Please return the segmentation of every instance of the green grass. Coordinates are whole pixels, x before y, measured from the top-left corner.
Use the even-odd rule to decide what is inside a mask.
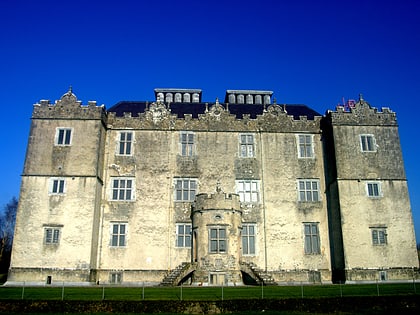
[[[206,300],[210,301],[240,299],[251,299],[302,298],[330,297],[351,296],[377,296],[379,291],[379,296],[394,295],[411,295],[416,294],[416,288],[413,283],[391,284],[382,284],[348,285],[316,285],[294,286],[275,286],[261,287],[255,286],[233,287],[170,287],[166,288],[158,287],[91,287],[63,287],[56,286],[34,287],[0,287],[0,299],[15,299],[48,300],[79,300],[96,301],[104,299],[107,300],[132,300],[136,301],[141,300],[186,300],[190,301],[199,300]]]

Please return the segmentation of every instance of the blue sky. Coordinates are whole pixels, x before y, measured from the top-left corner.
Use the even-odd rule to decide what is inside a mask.
[[[57,100],[72,84],[74,93],[84,104],[93,99],[109,108],[120,100],[150,100],[154,98],[153,89],[158,87],[201,88],[204,101],[214,101],[217,96],[222,100],[226,89],[265,89],[273,91],[278,103],[303,103],[322,113],[334,107],[344,99],[356,99],[360,92],[373,107],[390,107],[397,114],[417,236],[420,241],[420,167],[416,164],[420,151],[414,134],[419,123],[420,73],[420,0],[346,1],[282,0],[238,1],[126,1],[48,1],[2,0],[0,5],[0,105],[3,115],[0,131],[1,162],[3,179],[0,183],[0,205],[4,205],[14,196],[18,196],[33,104],[42,99]]]

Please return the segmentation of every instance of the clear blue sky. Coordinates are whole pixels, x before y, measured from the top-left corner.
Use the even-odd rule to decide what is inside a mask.
[[[344,98],[357,98],[360,92],[373,107],[390,107],[397,115],[417,235],[420,241],[420,167],[416,164],[420,154],[416,131],[419,125],[420,73],[420,1],[415,0],[375,1],[345,0],[323,1],[306,0],[214,1],[87,1],[1,0],[0,5],[0,102],[3,117],[0,132],[2,179],[0,183],[0,205],[6,204],[12,197],[18,195],[29,130],[32,105],[42,99],[50,99],[53,103],[73,85],[73,91],[85,105],[90,99],[110,107],[120,100],[150,100],[154,98],[153,89],[157,87],[202,88],[204,101],[214,101],[216,97],[223,99],[226,89],[262,89],[273,90],[278,103],[304,103],[321,113],[334,108]]]

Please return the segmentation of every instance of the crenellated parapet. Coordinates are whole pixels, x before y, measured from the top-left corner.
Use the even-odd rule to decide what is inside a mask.
[[[97,106],[96,101],[89,101],[87,106],[82,105],[82,102],[78,100],[76,96],[72,91],[71,86],[69,90],[62,97],[53,104],[48,100],[42,100],[38,103],[34,104],[34,110],[33,108],[32,118],[37,119],[41,118],[46,119],[100,119],[104,120],[106,117],[106,113],[104,105]]]
[[[328,114],[333,125],[360,125],[383,126],[397,126],[397,121],[395,112],[384,106],[379,112],[377,108],[372,107],[360,96],[359,100],[354,106],[350,107],[350,111],[346,111],[344,106],[338,106],[335,111],[329,111]]]

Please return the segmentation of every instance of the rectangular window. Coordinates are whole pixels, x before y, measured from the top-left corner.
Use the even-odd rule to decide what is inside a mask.
[[[122,178],[115,178],[113,179],[112,180],[112,190],[111,199],[115,201],[129,201],[134,200],[134,179]]]
[[[319,180],[307,179],[301,179],[303,180],[298,180],[298,199],[299,201],[308,202],[315,202],[320,201],[319,186]]]
[[[72,132],[72,128],[57,128],[56,131],[55,144],[58,145],[67,146],[71,144]]]
[[[242,254],[245,255],[255,255],[255,245],[256,225],[254,224],[243,224],[242,231]]]
[[[386,228],[371,228],[372,238],[372,244],[375,245],[386,245],[387,243],[387,232]]]
[[[367,193],[369,197],[380,197],[381,195],[381,187],[379,182],[368,182],[366,188],[367,186]]]
[[[313,135],[297,135],[298,143],[298,157],[301,158],[312,158],[314,157],[313,140]]]
[[[125,247],[126,245],[127,225],[127,223],[112,223],[111,226],[111,238],[110,245],[113,247]]]
[[[118,284],[122,283],[122,273],[120,272],[114,272],[110,273],[110,283],[113,284]]]
[[[370,134],[363,134],[365,135],[360,135],[360,139],[361,147],[362,152],[372,152],[376,151],[376,142],[374,136]]]
[[[50,181],[50,188],[49,190],[50,194],[64,194],[65,192],[65,179],[59,178],[51,178]]]
[[[216,228],[210,228],[209,231],[209,246],[210,244],[209,252],[212,253],[226,253],[227,247],[226,233],[226,229],[224,228],[218,228],[214,227]]]
[[[189,132],[183,132],[180,134],[181,154],[183,156],[193,156],[195,155],[194,134],[195,133]]]
[[[44,242],[46,245],[50,245],[59,244],[60,236],[60,230],[59,228],[47,227],[45,228],[44,229]]]
[[[241,134],[239,140],[240,138],[240,157],[249,158],[249,157],[253,157],[255,156],[254,143],[254,135],[252,134]]]
[[[304,246],[305,254],[320,254],[320,240],[319,236],[318,223],[304,223]]]
[[[121,155],[132,155],[132,149],[133,133],[131,132],[120,132],[119,137],[118,154]]]
[[[259,181],[253,180],[237,180],[236,183],[236,192],[239,194],[241,203],[242,202],[253,203],[258,203],[259,201]]]
[[[182,201],[189,202],[194,201],[197,190],[197,183],[196,179],[193,179],[186,178],[182,179],[175,179],[175,201]]]
[[[191,224],[180,223],[176,225],[176,247],[191,247]]]

